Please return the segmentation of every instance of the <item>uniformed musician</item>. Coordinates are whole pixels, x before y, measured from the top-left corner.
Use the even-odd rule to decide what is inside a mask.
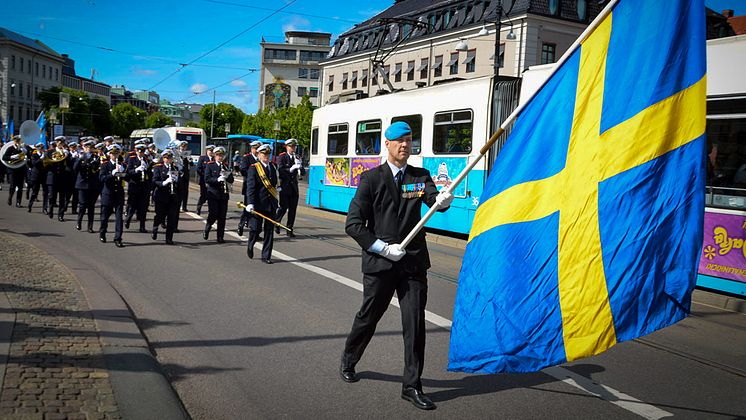
[[[64,221],[65,205],[65,197],[67,185],[66,180],[67,176],[66,169],[69,153],[65,147],[66,141],[66,137],[58,135],[55,139],[55,146],[46,152],[44,163],[46,167],[47,174],[46,179],[46,185],[48,192],[48,218],[53,219],[56,205],[58,209],[58,219],[60,222]]]
[[[146,153],[147,146],[139,139],[135,145],[135,154],[130,156],[126,166],[128,175],[128,205],[127,214],[125,222],[125,228],[129,229],[132,218],[136,216],[139,223],[139,233],[147,233],[145,226],[149,202],[149,192],[152,176],[151,161]]]
[[[16,198],[15,203],[16,207],[21,207],[21,201],[26,177],[27,169],[25,164],[17,168],[7,168],[10,176],[9,194],[7,202],[10,207],[13,203],[13,195],[16,194]],[[24,154],[28,154],[28,148],[22,144],[22,138],[16,134],[12,139],[13,144],[6,149],[3,159],[5,162],[9,162],[21,159]]]
[[[188,198],[189,194],[190,172],[193,165],[191,158],[191,154],[189,150],[189,145],[187,141],[181,141],[179,147],[180,154],[182,161],[182,173],[180,179],[179,190],[180,196],[181,210],[184,212],[188,211],[187,206]]]
[[[67,212],[69,206],[70,212],[74,215],[78,213],[78,197],[76,184],[77,182],[77,174],[74,168],[76,163],[80,156],[78,144],[77,142],[70,142],[68,145],[68,150],[70,155],[66,162],[67,162],[66,170],[68,186],[67,185],[66,204],[65,212]],[[90,137],[83,137],[84,141]]]
[[[250,152],[245,154],[240,161],[239,170],[243,179],[241,195],[245,197],[246,190],[248,170],[250,166],[258,162],[258,154],[257,150],[262,144],[260,141],[256,140],[250,143]],[[242,212],[237,231],[239,236],[243,235],[244,226],[250,226],[249,220],[254,217],[254,216],[247,212]],[[261,238],[257,240],[261,240]]]
[[[73,166],[76,174],[76,180],[75,187],[77,191],[78,199],[78,205],[76,229],[81,230],[84,216],[87,215],[87,231],[94,234],[94,216],[97,193],[99,189],[100,162],[97,151],[94,150],[95,140],[88,138],[82,144],[83,150]]]
[[[152,237],[156,241],[159,227],[164,221],[166,225],[166,244],[173,245],[173,235],[176,225],[176,220],[179,215],[178,187],[179,173],[173,162],[173,154],[171,150],[167,149],[161,153],[161,162],[153,166],[153,200],[155,204],[155,213]]]
[[[213,151],[215,147],[214,145],[207,145],[205,149],[206,149],[206,154],[199,157],[196,167],[196,170],[199,178],[200,194],[197,203],[197,215],[201,214],[201,210],[203,205],[206,200],[206,185],[204,179],[204,175],[206,167],[209,162],[213,160]]]
[[[30,191],[28,207],[28,212],[31,212],[34,202],[38,199],[39,190],[42,189],[44,201],[43,205],[46,210],[46,188],[41,188],[43,183],[45,183],[45,175],[43,161],[45,151],[43,142],[37,142],[35,145],[28,162],[27,184]]]
[[[280,222],[287,211],[288,216],[286,226],[291,229],[287,234],[291,237],[295,237],[293,229],[299,197],[298,178],[305,173],[300,157],[296,154],[297,140],[292,138],[285,141],[286,152],[281,153],[278,158],[277,164],[281,182],[282,188],[280,192],[280,205],[276,217],[276,221]],[[275,231],[279,234],[279,226]]]
[[[270,161],[271,147],[267,145],[263,145],[258,149],[260,161],[249,167],[247,175],[247,187],[245,197],[246,207],[244,211],[249,213],[256,211],[270,218],[276,213],[278,206],[279,194],[277,190],[279,179],[276,166]],[[271,255],[273,246],[274,226],[271,222],[258,217],[251,217],[251,224],[247,252],[248,258],[253,258],[253,248],[261,231],[265,232],[262,250],[262,261],[268,264],[272,264]]]
[[[121,152],[121,147],[115,143],[107,147],[108,157],[107,161],[102,161],[100,169],[99,179],[102,185],[101,194],[101,223],[99,231],[101,243],[106,243],[107,239],[106,237],[109,219],[113,212],[115,215],[115,229],[114,244],[119,248],[123,247],[122,240],[124,202],[125,198],[124,193],[124,184],[126,176],[126,169],[119,159]]]
[[[224,243],[224,236],[225,226],[229,196],[229,184],[233,184],[234,178],[232,172],[225,161],[225,149],[222,147],[215,147],[214,154],[215,161],[208,163],[205,173],[205,181],[207,188],[208,212],[208,216],[205,228],[203,234],[203,239],[208,240],[210,230],[213,224],[217,221],[217,243]]]

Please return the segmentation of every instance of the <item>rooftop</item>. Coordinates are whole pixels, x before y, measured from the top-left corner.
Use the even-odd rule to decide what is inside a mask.
[[[23,45],[41,52],[61,58],[61,55],[40,41],[38,40],[32,39],[7,29],[0,27],[0,41],[5,40]]]

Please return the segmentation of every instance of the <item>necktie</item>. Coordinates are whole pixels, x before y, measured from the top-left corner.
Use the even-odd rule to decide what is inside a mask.
[[[403,171],[401,170],[399,171],[398,171],[395,177],[397,188],[398,191],[401,192],[403,180]]]

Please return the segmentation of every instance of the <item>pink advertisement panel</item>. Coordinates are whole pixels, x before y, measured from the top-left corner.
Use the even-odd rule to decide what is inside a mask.
[[[743,282],[746,282],[746,215],[706,211],[704,221],[704,238],[702,252],[700,256],[699,269],[700,274]]]

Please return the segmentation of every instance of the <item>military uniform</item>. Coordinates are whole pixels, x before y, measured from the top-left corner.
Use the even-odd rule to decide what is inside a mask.
[[[9,194],[7,202],[10,207],[13,203],[13,195],[16,194],[16,207],[21,207],[21,202],[26,176],[27,169],[25,165],[14,169],[8,168],[10,176]],[[6,163],[12,160],[12,156],[16,156],[22,153],[27,154],[28,152],[28,148],[19,144],[14,144],[6,149],[3,159]],[[17,137],[15,138],[19,139],[21,138]]]
[[[164,161],[153,166],[153,200],[155,204],[155,208],[154,225],[152,234],[153,240],[157,239],[158,228],[162,223],[166,222],[166,244],[173,244],[173,235],[179,215],[178,180],[178,172],[173,163],[167,164]]]
[[[212,162],[207,165],[205,173],[205,181],[207,188],[208,212],[209,210],[207,221],[204,232],[204,239],[207,240],[210,229],[213,223],[217,222],[217,239],[218,243],[224,242],[224,235],[229,197],[229,193],[228,184],[232,184],[234,180],[233,174],[224,163]]]
[[[61,149],[56,151],[59,153],[64,153],[66,158],[57,162],[51,162],[50,160],[56,149],[51,149],[47,151],[47,160],[46,167],[47,171],[46,180],[46,185],[48,193],[48,216],[51,220],[54,216],[55,205],[59,208],[58,215],[58,221],[64,221],[65,205],[65,199],[67,186],[67,162],[69,159],[69,151]]]
[[[99,180],[102,184],[101,195],[101,213],[100,238],[101,242],[106,242],[106,235],[108,228],[109,218],[113,212],[115,215],[115,231],[114,242],[117,247],[122,247],[123,215],[125,197],[123,184],[126,177],[126,171],[123,165],[115,159],[113,162],[111,158],[101,162]],[[110,146],[110,153],[114,146]]]
[[[28,207],[28,211],[31,212],[34,203],[37,199],[40,189],[45,178],[45,172],[43,162],[44,151],[43,150],[43,143],[41,143],[36,145],[41,147],[32,151],[30,158],[28,161],[27,184],[30,191]],[[46,210],[46,189],[42,188],[44,201],[43,206],[44,210]]]
[[[196,171],[197,171],[200,189],[200,194],[197,203],[197,214],[201,214],[201,210],[203,205],[206,200],[206,195],[207,189],[204,177],[207,164],[213,160],[210,156],[206,154],[199,157],[196,167]],[[215,146],[210,145],[206,146],[207,150],[213,150]]]
[[[241,194],[243,198],[246,194],[247,179],[249,167],[258,161],[258,157],[251,153],[247,153],[240,159],[239,170],[243,179]],[[246,212],[242,212],[239,222],[238,231],[238,235],[243,235],[244,226],[250,225],[250,219],[254,217],[254,216]],[[260,141],[255,141],[250,144],[252,150],[262,145]]]
[[[135,154],[129,157],[127,164],[128,184],[128,206],[125,227],[128,228],[133,217],[136,216],[139,222],[139,230],[142,234],[147,232],[145,226],[149,202],[149,191],[152,178],[152,172],[149,160],[145,157],[140,157]],[[145,146],[137,146],[143,148]]]
[[[278,198],[276,188],[278,184],[278,176],[276,167],[271,161],[266,164],[259,162],[249,167],[247,175],[247,186],[245,198],[245,202],[247,206],[251,206],[256,211],[270,218],[276,213],[278,206]],[[273,247],[274,227],[272,223],[257,216],[252,218],[247,251],[248,258],[253,258],[253,248],[258,239],[259,234],[264,231],[264,238],[262,250],[262,259],[264,262],[271,263],[271,255]],[[269,155],[269,146],[265,145],[267,152]],[[263,183],[262,177],[267,182],[267,186]],[[263,172],[264,177],[260,176]]]
[[[299,198],[298,176],[305,173],[299,158],[295,153],[292,154],[285,152],[279,155],[277,164],[281,183],[280,200],[280,205],[275,219],[280,222],[287,211],[287,221],[286,226],[292,230],[287,234],[294,237],[293,230]],[[290,139],[285,143],[295,145],[294,139]]]
[[[93,233],[93,223],[97,193],[100,183],[99,179],[100,171],[100,162],[96,152],[84,152],[76,161],[74,165],[76,176],[75,188],[77,189],[78,201],[78,205],[76,229],[81,230],[83,218],[87,213],[87,228],[88,232]]]

